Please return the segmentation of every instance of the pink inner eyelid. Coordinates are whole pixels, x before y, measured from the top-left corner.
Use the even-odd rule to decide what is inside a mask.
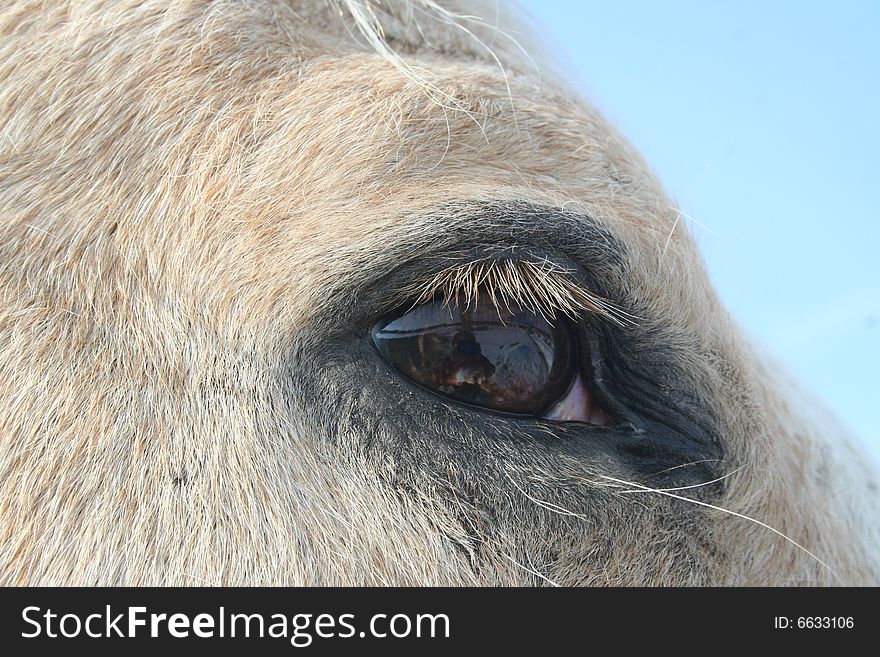
[[[607,414],[598,407],[593,400],[593,396],[586,385],[581,374],[578,374],[568,392],[543,418],[563,422],[584,422],[600,426],[606,426],[610,420]]]

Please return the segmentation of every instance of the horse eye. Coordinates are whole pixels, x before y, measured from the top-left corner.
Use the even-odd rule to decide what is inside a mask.
[[[538,416],[549,410],[571,388],[577,374],[575,347],[569,327],[562,323],[554,325],[532,312],[518,307],[499,309],[488,303],[476,303],[464,308],[438,302],[432,302],[415,308],[393,320],[381,323],[372,330],[374,343],[388,362],[411,380],[433,392],[470,404],[509,413]]]

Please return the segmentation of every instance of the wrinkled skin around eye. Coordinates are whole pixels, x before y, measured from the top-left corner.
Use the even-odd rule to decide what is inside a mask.
[[[378,325],[373,332],[373,340],[385,359],[411,380],[432,391],[462,402],[499,411],[566,421],[604,423],[606,419],[593,408],[592,399],[579,372],[577,351],[571,328],[564,322],[551,323],[533,312],[517,307],[499,309],[488,303],[477,303],[461,308],[435,301],[415,308],[392,320]]]

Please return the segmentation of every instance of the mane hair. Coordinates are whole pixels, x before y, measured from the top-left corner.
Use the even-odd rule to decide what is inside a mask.
[[[435,85],[429,68],[414,65],[401,53],[409,49],[429,52],[433,49],[445,55],[483,59],[497,66],[504,78],[508,94],[512,103],[507,69],[512,65],[517,68],[529,68],[541,76],[532,54],[538,51],[536,44],[530,42],[527,49],[522,42],[532,30],[524,25],[528,21],[523,13],[511,11],[514,7],[505,7],[504,17],[496,2],[478,1],[469,3],[469,11],[458,10],[456,2],[440,4],[432,0],[330,0],[330,6],[335,7],[353,36],[359,35],[374,52],[398,69],[406,78],[415,83],[435,102],[447,108],[468,111],[459,99]]]

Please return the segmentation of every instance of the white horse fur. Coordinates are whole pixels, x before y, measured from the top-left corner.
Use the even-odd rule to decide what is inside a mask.
[[[9,585],[396,584],[727,585],[880,584],[877,478],[841,427],[798,391],[767,356],[755,349],[720,305],[680,216],[638,155],[594,110],[547,70],[506,6],[396,1],[219,0],[10,0],[0,11],[0,583]],[[674,403],[679,378],[694,382],[699,407],[718,429],[712,478],[660,489],[651,475],[607,460],[579,460],[560,428],[548,424],[543,439],[511,429],[512,421],[463,408],[380,375],[361,345],[361,316],[391,299],[414,300],[438,293],[472,295],[487,287],[520,303],[526,292],[549,314],[614,319],[645,347],[673,360],[681,376],[655,382],[656,397]],[[542,263],[513,265],[490,282],[481,263],[452,259],[447,269],[401,284],[391,272],[468,241],[541,247],[555,229],[521,208],[547,208],[578,232],[586,220],[619,247],[622,262],[603,282],[626,292],[613,303]]]

